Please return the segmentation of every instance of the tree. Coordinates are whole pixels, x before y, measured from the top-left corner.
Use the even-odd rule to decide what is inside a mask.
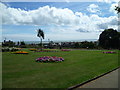
[[[44,34],[43,30],[39,29],[38,30],[37,36],[41,39],[41,51],[42,49],[42,37],[44,40]]]
[[[120,7],[116,6],[115,5],[116,8],[114,9],[118,12],[116,13],[120,13]]]
[[[26,45],[24,41],[21,41],[20,44],[21,49],[22,48],[26,48]]]
[[[22,41],[21,40],[20,45],[25,45],[25,43],[26,42]]]
[[[79,48],[80,46],[78,42],[77,42],[73,45],[75,45],[75,48]]]
[[[120,36],[119,32],[116,31],[118,30],[110,29],[106,29],[100,34],[99,39],[99,45],[103,48],[108,49],[112,48],[117,49],[119,48]]]
[[[15,42],[14,42],[10,40],[8,41],[4,40],[4,42],[2,44],[3,48],[4,46],[13,47],[15,46]]]
[[[82,43],[81,41],[80,47],[83,48],[90,48],[88,49],[92,48],[91,49],[95,48],[96,44],[95,43],[91,41],[92,42],[84,41]]]

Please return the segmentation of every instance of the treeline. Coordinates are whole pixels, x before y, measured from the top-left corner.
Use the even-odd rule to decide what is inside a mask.
[[[92,48],[97,48],[97,43],[99,42],[91,42],[93,41],[89,42],[88,41],[78,42],[61,42],[61,44],[51,41],[52,42],[47,43],[43,43],[43,48],[52,48],[50,49],[57,48],[87,48],[90,49],[88,48],[94,49]],[[13,47],[28,48],[40,48],[41,44],[40,43],[38,44],[27,44],[23,41],[19,42],[16,43],[10,40],[8,41],[6,41],[2,42],[2,47]]]
[[[64,42],[60,45],[64,48],[82,48],[91,49],[98,48],[97,45],[98,47],[98,42],[97,41],[95,42],[90,41],[92,42],[85,41],[81,41],[83,42]]]
[[[66,42],[56,43],[52,41],[49,41],[51,42],[45,44],[45,43],[42,44],[43,48],[61,48],[59,49],[66,48],[77,48],[75,49],[79,48],[92,49],[120,49],[120,32],[116,31],[118,30],[110,29],[105,29],[100,35],[98,41],[90,42],[86,41],[78,42]],[[36,44],[26,44],[24,43],[26,42],[22,41],[16,43],[10,40],[8,41],[4,40],[4,42],[2,42],[2,46],[5,47],[13,47],[28,48],[40,48],[41,44],[42,43]]]
[[[90,41],[92,42],[84,41],[79,43],[77,43],[79,42],[75,43],[75,48],[86,48],[88,49],[91,48],[89,49],[98,48],[98,42],[94,42]]]
[[[2,47],[19,47],[23,48],[21,47],[25,48],[26,46],[26,45],[24,41],[21,41],[16,43],[10,40],[6,41],[5,39],[2,43]]]

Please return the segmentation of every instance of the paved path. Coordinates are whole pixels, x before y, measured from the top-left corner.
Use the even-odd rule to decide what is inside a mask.
[[[108,74],[97,79],[90,82],[79,87],[77,88],[118,88],[118,69]],[[119,68],[119,70],[120,70],[120,69]]]

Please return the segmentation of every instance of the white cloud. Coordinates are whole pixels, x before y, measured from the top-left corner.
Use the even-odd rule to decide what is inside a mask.
[[[113,5],[112,3],[109,11],[115,14],[117,14],[117,11],[115,9],[116,7],[114,6],[118,6],[118,3],[113,3]]]
[[[38,8],[39,9],[28,11],[22,10],[18,8],[18,9],[8,7],[8,8],[4,5],[2,3],[2,12],[3,12],[2,16],[3,24],[26,24],[41,25],[47,25],[51,24],[64,25],[71,25],[79,23],[78,19],[71,10],[67,8],[63,9],[60,9],[53,7],[46,6]]]
[[[5,38],[7,38],[8,40],[13,40],[13,41],[16,41],[16,40],[21,40],[21,41],[24,41],[24,40],[39,40],[39,38],[37,39],[36,35],[33,35],[33,34],[25,34],[23,33],[23,34],[4,34],[3,36],[5,36]],[[32,38],[31,37],[32,37]],[[4,39],[4,38],[3,38]],[[31,39],[30,38],[31,38]]]
[[[116,16],[105,17],[103,18],[104,17],[99,17],[96,15],[92,15],[91,17],[95,22],[96,20],[96,25],[98,28],[99,29],[104,29],[102,30],[113,27],[117,27],[118,25],[118,17]]]
[[[85,40],[90,39],[98,39],[99,37],[100,32],[96,33],[92,32],[94,33],[81,33],[73,32],[75,33],[71,33],[67,34],[69,33],[65,34],[67,33],[61,33],[63,34],[59,33],[55,34],[49,33],[51,34],[45,34],[46,37],[45,38],[43,41],[47,41],[49,39],[54,41],[58,40],[62,41],[60,40],[72,40],[70,41],[75,40],[83,39],[83,40],[87,39]],[[5,36],[7,39],[8,40],[19,41],[17,40],[24,41],[39,41],[39,38],[35,36],[37,35],[30,34],[5,34]],[[90,37],[85,37],[85,36],[89,36]]]
[[[75,13],[71,10],[67,8],[62,9],[54,7],[51,7],[47,6],[41,7],[35,10],[26,11],[19,8],[14,8],[8,7],[1,3],[0,3],[2,7],[0,11],[2,11],[2,23],[5,24],[12,24],[17,25],[15,24],[26,25],[50,25],[50,26],[54,25],[59,27],[61,27],[57,29],[55,28],[54,27],[54,31],[52,27],[53,33],[56,29],[58,33],[58,29],[59,30],[66,32],[68,32],[68,31],[72,33],[73,32],[98,32],[102,30],[100,29],[108,28],[112,26],[117,26],[116,21],[117,23],[117,16],[105,17],[100,17],[97,15],[93,14],[90,16],[84,14],[80,12],[75,12]],[[94,4],[91,4],[90,7],[92,12],[94,12],[98,11],[98,6]],[[68,26],[68,28],[64,28],[61,26]],[[106,25],[103,25],[104,24]]]
[[[87,10],[90,12],[94,13],[99,12],[99,6],[95,4],[92,4],[88,6]]]
[[[119,0],[98,0],[98,2],[104,2],[108,3],[117,2],[118,4]]]

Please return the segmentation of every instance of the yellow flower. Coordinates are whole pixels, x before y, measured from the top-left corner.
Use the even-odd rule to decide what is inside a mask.
[[[24,51],[16,51],[15,54],[28,54],[28,52]]]

